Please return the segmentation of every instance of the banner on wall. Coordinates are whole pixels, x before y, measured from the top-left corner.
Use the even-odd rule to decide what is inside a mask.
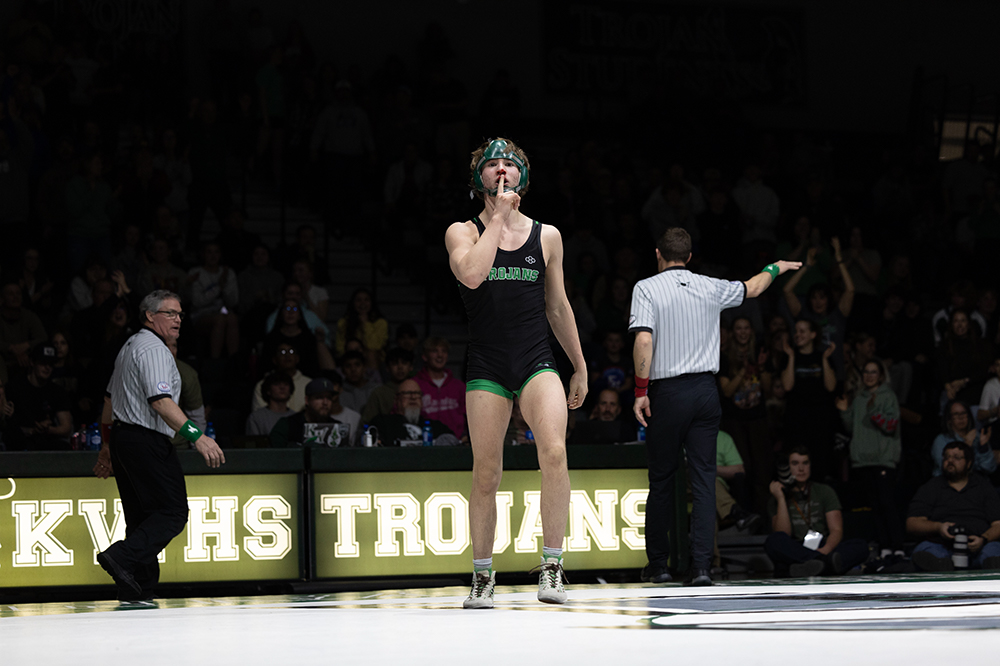
[[[314,526],[316,577],[325,578],[464,573],[471,569],[472,552],[468,514],[468,498],[472,472],[422,472],[323,473],[314,475]],[[570,470],[572,491],[568,523],[563,545],[567,569],[638,568],[646,564],[643,523],[648,484],[646,471],[642,469]],[[527,571],[538,565],[542,547],[540,476],[539,471],[505,471],[497,499],[497,524],[493,550],[494,568],[501,571]]]
[[[301,577],[298,478],[294,473],[247,475],[191,476],[186,477],[190,515],[186,529],[160,554],[161,582],[182,582],[297,579]],[[112,581],[96,562],[97,553],[125,536],[125,519],[114,481],[91,478],[0,478],[0,588],[108,584]]]

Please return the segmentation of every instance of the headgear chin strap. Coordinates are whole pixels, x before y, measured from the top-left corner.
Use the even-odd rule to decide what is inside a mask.
[[[517,165],[520,176],[518,185],[514,187],[505,187],[505,190],[518,193],[526,187],[528,182],[528,170],[525,166],[524,162],[513,150],[506,140],[500,139],[494,139],[486,148],[481,158],[476,165],[473,175],[473,179],[477,190],[495,197],[498,188],[487,190],[483,184],[481,172],[483,166],[487,161],[497,159],[510,160]]]

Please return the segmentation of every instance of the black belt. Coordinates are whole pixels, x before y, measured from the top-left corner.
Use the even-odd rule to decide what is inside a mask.
[[[703,371],[705,372],[691,373],[687,373],[671,377],[654,380],[652,381],[663,381],[684,380],[696,378],[704,375],[713,376],[715,374],[709,371]]]

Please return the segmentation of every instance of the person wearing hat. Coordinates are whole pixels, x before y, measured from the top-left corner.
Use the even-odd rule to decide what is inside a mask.
[[[294,446],[304,446],[308,447],[323,446],[350,446],[350,425],[333,417],[332,412],[340,392],[340,384],[323,376],[309,382],[305,389],[305,405],[303,410],[291,416],[281,418],[270,431],[271,447],[276,448],[286,448]]]
[[[7,448],[11,450],[70,450],[69,437],[72,432],[71,402],[68,393],[51,381],[56,355],[55,347],[41,344],[31,352],[29,370],[26,375],[15,375],[10,381],[7,392],[9,399],[19,407],[11,417],[8,433]]]

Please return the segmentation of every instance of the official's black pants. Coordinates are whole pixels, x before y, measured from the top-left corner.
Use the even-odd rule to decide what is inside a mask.
[[[670,535],[676,533],[674,481],[681,458],[681,446],[686,451],[693,501],[691,528],[691,552],[693,569],[707,569],[711,566],[715,528],[715,487],[717,439],[721,417],[721,408],[714,378],[709,372],[651,382],[649,392],[651,417],[647,417],[646,445],[648,461],[649,493],[646,504],[645,531],[647,557],[651,565],[667,568]]]
[[[116,423],[113,430],[110,446],[111,459],[126,521],[126,539],[112,544],[107,551],[122,567],[133,573],[144,592],[149,592],[159,579],[158,553],[186,526],[188,514],[185,480],[175,448],[166,436],[155,431],[138,426]]]

